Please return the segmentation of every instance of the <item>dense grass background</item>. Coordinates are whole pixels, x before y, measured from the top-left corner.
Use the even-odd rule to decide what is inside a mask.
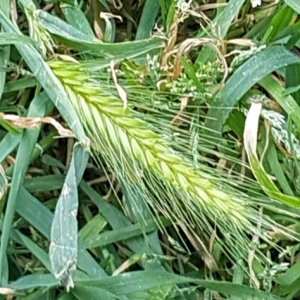
[[[300,183],[300,57],[300,5],[298,0],[232,0],[226,1],[120,0],[0,0],[0,227],[1,233],[0,256],[0,297],[4,299],[102,299],[143,300],[176,299],[185,300],[212,299],[297,299],[300,295],[299,231]]]

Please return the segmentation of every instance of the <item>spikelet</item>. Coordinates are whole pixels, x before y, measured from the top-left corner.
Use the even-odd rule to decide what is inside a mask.
[[[95,154],[104,157],[106,162],[117,175],[124,171],[130,177],[132,181],[140,185],[143,190],[146,199],[155,212],[162,213],[173,220],[182,222],[190,228],[200,225],[202,230],[212,232],[214,226],[208,223],[215,223],[222,235],[228,239],[230,245],[242,245],[246,247],[247,239],[245,235],[255,231],[257,222],[261,222],[257,213],[246,196],[233,190],[226,186],[222,189],[217,183],[217,179],[204,172],[194,170],[191,163],[173,150],[171,145],[159,134],[153,131],[148,124],[139,118],[135,111],[124,107],[122,101],[103,90],[93,77],[80,68],[80,64],[52,60],[49,64],[66,89],[72,104],[80,117],[90,139]],[[150,194],[146,189],[152,189]],[[147,185],[143,182],[150,180]],[[154,197],[148,196],[152,193]]]

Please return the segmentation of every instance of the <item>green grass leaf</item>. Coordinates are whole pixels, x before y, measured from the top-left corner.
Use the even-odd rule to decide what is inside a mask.
[[[5,67],[6,67],[10,56],[11,50],[10,46],[5,46],[7,47],[0,48],[0,66]],[[10,13],[10,0],[2,0],[0,3],[0,10],[5,16],[9,17]],[[6,80],[6,72],[2,71],[0,71],[0,103],[1,101],[3,92]],[[3,31],[3,28],[0,29]]]
[[[80,281],[76,281],[78,286],[85,286],[90,288],[95,287],[102,288],[116,295],[122,295],[136,292],[150,289],[154,287],[173,284],[188,283],[193,283],[199,286],[213,290],[228,295],[241,297],[238,299],[249,299],[249,297],[257,297],[258,299],[271,300],[284,300],[277,296],[243,285],[220,281],[204,280],[175,275],[164,271],[137,271],[135,272],[129,272],[123,275],[114,276],[106,279],[94,281],[88,280]]]
[[[236,70],[226,83],[220,92],[216,96],[211,104],[205,123],[207,135],[220,136],[222,131],[222,127],[234,107],[237,103],[254,84],[258,82],[270,73],[280,68],[296,63],[300,63],[300,59],[282,46],[275,46],[266,49],[253,56]]]
[[[32,274],[34,275],[29,275],[25,276],[7,286],[13,289],[19,290],[26,290],[38,287],[45,287],[47,288],[59,286],[59,283],[55,277],[51,274]]]
[[[22,186],[18,194],[18,204],[16,208],[17,213],[27,221],[48,239],[50,240],[51,226],[53,219],[53,214],[40,202],[34,197],[25,190]],[[78,246],[78,261],[77,265],[79,269],[80,269],[93,278],[97,278],[106,277],[107,275],[104,271],[88,252],[85,249],[79,241]]]
[[[159,0],[146,0],[146,2],[144,6],[141,18],[138,27],[135,40],[139,40],[146,39],[150,37],[150,34],[153,29],[158,11],[159,11],[160,4],[159,6]]]
[[[286,67],[286,85],[285,85],[287,89],[293,87],[298,86],[300,82],[299,77],[300,79],[300,65],[298,64],[293,64]],[[300,91],[298,90],[291,93],[291,95],[295,100],[299,107],[300,103]]]
[[[4,160],[18,145],[21,140],[22,136],[21,134],[19,135],[15,135],[11,133],[7,133],[0,143],[0,149],[4,149],[0,152],[0,163],[4,161]]]
[[[78,140],[86,144],[87,143],[87,139],[80,121],[72,106],[69,101],[65,91],[60,82],[55,76],[48,65],[44,61],[40,54],[30,45],[18,45],[17,43],[16,47],[24,59],[34,75],[46,92],[53,103],[58,109],[69,126],[74,133]],[[0,22],[5,30],[10,33],[18,33],[18,31],[12,23],[0,10]]]
[[[29,130],[24,130],[21,141],[19,146],[14,169],[13,176],[6,209],[3,224],[3,232],[1,237],[0,254],[0,279],[3,283],[3,273],[6,267],[6,251],[9,240],[9,235],[13,219],[16,206],[17,200],[18,191],[23,181],[25,173],[29,164],[29,161],[39,135],[40,129],[33,129]],[[43,93],[35,97],[30,106],[28,114],[28,117],[36,117],[38,116],[43,117],[47,112],[49,108],[48,103],[48,97]],[[4,279],[5,282],[8,279]]]
[[[285,6],[280,9],[273,17],[269,25],[269,28],[268,37],[266,41],[272,40],[273,37],[279,34],[290,24],[294,15],[294,11],[288,6]]]
[[[261,164],[257,158],[253,156],[249,156],[249,160],[252,171],[262,188],[268,196],[281,202],[292,207],[299,208],[300,206],[300,198],[298,197],[291,196],[281,193],[280,191],[272,180],[271,180]]]
[[[71,293],[75,295],[77,299],[82,300],[87,300],[85,299],[93,300],[106,299],[104,300],[128,299],[127,297],[118,297],[115,295],[109,292],[104,289],[100,288],[89,287],[81,286],[75,286]]]
[[[227,4],[223,11],[216,17],[214,21],[219,30],[221,37],[225,37],[233,20],[236,16],[240,10],[245,1],[246,0],[230,0]]]
[[[0,119],[0,126],[1,126],[10,133],[14,135],[15,135],[22,133],[16,128],[11,125],[5,121]]]
[[[23,245],[36,257],[40,260],[40,261],[46,268],[49,272],[52,272],[50,261],[48,254],[45,251],[32,241],[26,236],[19,231],[18,231],[14,229],[11,232],[10,237],[15,241],[22,245]]]
[[[258,130],[259,118],[261,111],[262,107],[262,103],[252,103],[248,113],[245,125],[244,134],[244,144],[245,148],[252,171],[254,175],[261,187],[264,191],[270,198],[275,199],[283,203],[292,207],[300,207],[300,198],[298,197],[291,196],[281,193],[276,185],[270,178],[264,169],[263,165],[259,160],[256,153],[257,149]]]
[[[163,42],[161,38],[152,38],[144,40],[135,41],[118,43],[104,43],[94,38],[92,38],[74,27],[66,23],[60,19],[44,11],[39,10],[37,13],[37,23],[48,31],[56,36],[61,42],[78,50],[94,55],[112,59],[115,61],[137,57],[145,54],[153,50],[162,48]]]
[[[85,182],[83,180],[80,184],[80,187],[86,194],[94,202],[113,229],[117,231],[121,228],[132,226],[132,224],[128,218],[119,210],[115,207],[111,205],[104,199],[93,189]],[[141,236],[137,238],[131,239],[125,241],[126,245],[135,253],[146,252],[147,246],[147,240]],[[141,262],[142,266],[146,269],[152,269],[153,263],[145,260]],[[142,228],[139,224],[135,226]],[[156,265],[156,267],[161,265],[154,264]],[[144,228],[144,233],[146,232]]]
[[[270,142],[267,153],[266,152],[266,157],[268,161],[273,174],[274,174],[284,193],[290,196],[294,196],[294,194],[287,180],[280,164],[278,160],[278,156],[275,147],[274,143],[271,139]]]
[[[68,23],[73,26],[86,35],[92,38],[94,38],[94,34],[92,29],[85,15],[79,7],[77,7],[66,5],[62,5],[61,8],[65,16]]]
[[[300,132],[300,108],[299,106],[293,98],[293,97],[289,95],[285,95],[285,88],[280,85],[272,76],[268,75],[259,81],[260,86],[262,86],[278,103],[286,113],[290,116],[297,128],[298,132]]]
[[[122,241],[126,241],[126,240],[143,234],[152,232],[159,229],[158,223],[163,223],[164,226],[171,225],[170,221],[162,219],[163,220],[154,220],[150,219],[145,221],[147,225],[143,226],[137,223],[129,226],[102,233],[89,239],[85,239],[84,244],[86,248],[92,248],[99,247],[113,243]]]
[[[214,24],[213,28],[217,28],[217,34],[219,38],[225,38],[226,35],[229,29],[233,19],[234,19],[240,10],[245,1],[246,0],[230,0],[227,4],[223,11],[213,20]],[[214,60],[216,56],[216,53],[209,47],[204,47],[200,52],[197,58],[197,63],[199,64]],[[198,36],[200,36],[206,32],[201,31]]]
[[[26,78],[22,78],[17,80],[13,80],[8,82],[5,84],[4,93],[8,93],[16,91],[23,89],[34,87],[36,86],[38,82],[37,81],[34,77],[28,77]]]
[[[74,150],[70,166],[59,198],[56,207],[51,229],[51,242],[49,252],[52,269],[55,276],[68,289],[73,286],[72,272],[76,269],[77,259],[78,228],[76,216],[77,216],[78,204],[78,199],[77,186],[84,172],[88,159],[88,152],[78,144],[75,144]]]
[[[299,14],[300,14],[300,2],[297,0],[284,0],[285,3],[289,6],[295,11]]]
[[[5,45],[25,44],[31,45],[35,47],[38,45],[30,38],[30,37],[16,33],[11,33],[4,32],[0,33],[0,46]],[[3,67],[3,65],[0,66]]]

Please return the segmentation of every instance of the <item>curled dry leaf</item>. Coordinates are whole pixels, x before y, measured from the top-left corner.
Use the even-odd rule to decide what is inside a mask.
[[[123,8],[123,2],[122,4],[121,0],[107,0],[107,2],[111,4],[116,10],[119,10]]]
[[[245,46],[250,47],[255,46],[255,43],[250,39],[232,39],[228,40],[224,40],[223,43],[226,44],[234,45]]]
[[[10,296],[14,294],[15,290],[10,288],[4,287],[0,287],[0,293],[1,295],[5,295]],[[13,298],[9,298],[7,299],[11,299]]]
[[[100,24],[101,21],[100,16],[100,5],[99,1],[95,0],[90,0],[91,11],[93,12],[93,27],[95,35],[98,39],[102,41],[104,36],[104,34],[102,31]]]
[[[11,0],[10,5],[10,11],[11,19],[14,25],[18,28],[18,15],[16,3],[16,0]]]
[[[248,155],[248,157],[253,155],[253,156],[257,157],[256,149],[257,147],[257,138],[259,122],[260,115],[262,108],[262,103],[260,102],[258,103],[252,103],[247,116],[245,124],[244,135],[244,143],[245,149]]]
[[[221,88],[225,81],[228,75],[228,68],[226,60],[221,52],[216,45],[216,41],[212,39],[208,38],[189,38],[191,39],[187,39],[179,46],[174,62],[173,79],[177,79],[180,75],[181,71],[181,67],[180,58],[183,54],[188,52],[194,47],[202,46],[205,45],[211,47],[217,54],[224,67],[224,73],[223,78],[220,84],[215,88],[214,87],[214,92]]]
[[[5,194],[7,190],[8,185],[8,181],[5,173],[3,168],[1,164],[0,165],[0,201],[1,201]]]
[[[114,83],[120,97],[123,102],[125,109],[127,106],[127,95],[124,89],[118,84],[117,79],[116,73],[114,67],[114,63],[115,62],[111,61],[110,66]]]
[[[164,70],[168,70],[168,64],[169,60],[168,59],[172,54],[176,53],[176,50],[174,50],[174,46],[175,46],[177,40],[178,30],[179,24],[183,22],[189,15],[189,13],[184,12],[184,13],[177,10],[173,18],[173,22],[170,27],[168,31],[168,39],[165,48],[164,48],[161,60],[161,69]]]
[[[251,0],[252,7],[254,8],[261,5],[261,0]]]
[[[110,13],[104,12],[100,12],[100,18],[107,20],[108,20],[112,18],[116,18],[120,20],[122,23],[123,21],[123,20],[121,16],[115,15]]]
[[[258,103],[252,103],[248,113],[245,125],[244,134],[244,145],[252,171],[254,175],[261,187],[268,196],[281,202],[292,207],[300,208],[300,198],[298,197],[287,195],[282,193],[272,180],[265,170],[262,164],[258,159],[256,150],[257,146],[257,137],[258,133],[259,119],[262,108],[262,102]]]
[[[190,98],[191,97],[186,96],[184,97],[182,97],[180,101],[181,102],[180,109],[179,113],[175,116],[171,122],[171,124],[179,126],[182,124],[183,119],[181,117],[183,112],[187,106],[189,102]]]
[[[68,55],[55,53],[49,57],[51,58],[49,59],[58,59],[58,58],[64,61],[67,61],[75,63],[80,63],[73,57]]]
[[[195,9],[196,12],[200,12],[214,9],[218,8],[222,8],[227,6],[229,4],[227,3],[213,3],[211,4],[207,4],[201,5],[196,8]]]
[[[15,115],[0,113],[0,119],[4,120],[5,121],[15,127],[25,129],[35,129],[39,128],[40,124],[45,123],[50,124],[56,128],[60,136],[65,137],[74,137],[74,136],[73,132],[68,129],[66,129],[58,122],[54,119],[50,117],[46,117],[40,118],[41,117],[32,118],[22,117]]]

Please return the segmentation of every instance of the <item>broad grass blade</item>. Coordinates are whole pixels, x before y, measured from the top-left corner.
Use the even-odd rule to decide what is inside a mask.
[[[284,2],[299,14],[300,14],[300,2],[297,0],[284,0]]]
[[[25,290],[40,287],[44,287],[48,288],[52,287],[59,286],[59,282],[57,280],[53,275],[54,274],[32,274],[34,275],[29,275],[25,276],[9,285],[9,287],[18,290]]]
[[[36,47],[36,44],[30,37],[18,34],[17,33],[15,34],[5,32],[1,32],[3,33],[0,33],[0,45],[6,45],[23,44],[27,44]],[[0,65],[2,67],[6,65]]]
[[[149,38],[150,34],[153,29],[159,8],[159,0],[147,0],[144,6],[143,11],[138,28],[136,35],[136,40],[140,40]]]
[[[123,275],[116,276],[97,281],[76,281],[77,286],[85,286],[90,288],[97,287],[102,288],[116,295],[122,295],[150,289],[154,287],[173,284],[188,283],[193,283],[202,287],[217,291],[225,295],[241,297],[238,299],[253,299],[257,297],[256,299],[283,300],[282,298],[244,285],[221,281],[205,280],[180,276],[164,271],[137,271],[135,272],[129,272]]]
[[[83,175],[89,156],[87,151],[83,147],[76,143],[71,163],[64,183],[62,191],[57,203],[51,229],[50,259],[53,272],[56,278],[68,289],[74,286],[71,272],[76,269],[78,251],[77,247],[78,239],[78,226],[76,217],[78,208],[78,198],[77,185]]]
[[[35,228],[40,232],[48,239],[50,240],[51,225],[53,221],[53,214],[47,208],[28,192],[25,188],[21,187],[21,188],[18,194],[18,204],[16,208],[18,214],[31,224]],[[108,276],[105,272],[93,258],[85,249],[79,241],[78,246],[78,261],[77,266],[92,278],[100,278]]]
[[[37,20],[40,26],[41,26],[53,34],[62,42],[67,45],[84,52],[97,56],[109,58],[115,61],[121,60],[126,58],[128,59],[140,56],[153,50],[162,48],[163,42],[161,38],[152,38],[144,40],[135,41],[118,43],[104,43],[90,36],[85,34],[76,28],[55,17],[44,11],[39,10],[37,13]]]
[[[291,64],[300,63],[300,59],[282,46],[275,46],[266,49],[253,56],[241,66],[237,69],[214,99],[212,103],[206,118],[205,127],[209,130],[208,135],[219,136],[221,135],[222,127],[234,107],[246,92],[256,83],[270,73],[280,68],[287,66]]]

